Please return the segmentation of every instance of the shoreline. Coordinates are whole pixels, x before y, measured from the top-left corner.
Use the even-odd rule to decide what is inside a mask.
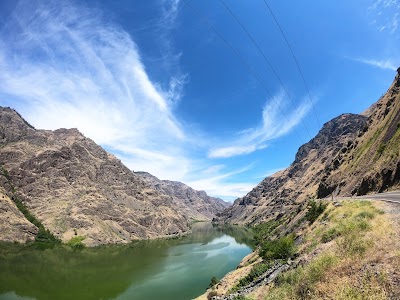
[[[207,289],[204,293],[193,299],[194,300],[208,300],[209,293],[214,292],[218,293],[218,295],[225,294],[237,284],[239,280],[249,274],[254,264],[259,263],[262,259],[258,255],[258,253],[254,250],[252,252],[244,257],[235,269],[225,274],[215,286]]]

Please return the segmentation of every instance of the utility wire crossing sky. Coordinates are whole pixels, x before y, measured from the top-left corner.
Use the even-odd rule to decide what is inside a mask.
[[[0,105],[15,108],[29,123],[41,129],[76,128],[122,160],[131,170],[148,172],[162,179],[176,180],[226,200],[233,200],[244,195],[266,177],[288,166],[293,160],[298,147],[315,136],[325,122],[343,113],[361,113],[379,98],[388,88],[400,63],[400,31],[398,27],[400,15],[400,0],[334,1],[304,1],[291,3],[275,0],[240,1],[236,0],[184,0],[116,1],[94,0],[72,1],[2,0],[0,8]]]

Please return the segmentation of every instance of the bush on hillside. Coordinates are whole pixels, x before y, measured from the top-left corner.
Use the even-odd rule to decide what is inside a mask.
[[[320,200],[318,203],[314,200],[310,200],[307,207],[308,207],[308,210],[305,216],[309,223],[310,224],[314,223],[317,218],[322,214],[327,206],[327,204],[323,204]]]
[[[291,257],[295,254],[294,233],[286,236],[279,238],[275,240],[267,240],[263,242],[260,246],[260,255],[264,260],[279,259],[287,259]]]

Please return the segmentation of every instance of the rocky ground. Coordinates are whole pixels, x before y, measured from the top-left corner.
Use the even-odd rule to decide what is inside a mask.
[[[0,214],[1,240],[8,242],[16,242],[23,243],[26,241],[33,241],[38,231],[38,228],[31,223],[25,219],[24,215],[20,212],[13,201],[6,194],[4,189],[0,187]]]

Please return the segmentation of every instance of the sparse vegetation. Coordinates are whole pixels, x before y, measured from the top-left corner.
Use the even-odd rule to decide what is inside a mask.
[[[247,297],[243,295],[239,295],[235,297],[234,296],[233,300],[252,300],[252,298]]]
[[[248,275],[244,277],[239,280],[238,284],[233,287],[230,292],[232,293],[237,291],[241,288],[251,283],[268,270],[271,266],[271,265],[272,264],[263,262],[255,265],[253,267]]]
[[[219,295],[218,294],[216,291],[212,291],[207,294],[207,299],[210,300],[214,297]]]
[[[9,184],[14,195],[10,198],[15,204],[20,212],[24,215],[26,219],[38,228],[38,232],[35,238],[35,242],[43,245],[46,244],[60,244],[62,241],[57,238],[47,229],[45,229],[44,225],[32,214],[26,206],[15,194],[15,189],[11,182],[10,176],[7,170],[2,166],[1,166],[0,170],[2,175],[7,179],[7,183]]]
[[[310,200],[307,207],[308,207],[308,210],[305,217],[306,217],[307,221],[311,224],[322,214],[327,206],[328,205],[321,202],[323,201],[318,201],[318,202],[314,200]]]
[[[393,288],[387,274],[391,268],[395,268],[400,262],[400,258],[396,253],[398,246],[398,241],[393,241],[394,230],[383,215],[383,213],[368,201],[351,201],[343,203],[342,207],[333,208],[327,216],[328,223],[315,223],[306,238],[306,244],[312,244],[318,239],[325,243],[332,241],[334,242],[308,263],[280,275],[266,294],[265,300],[281,299],[388,299],[388,291]],[[381,255],[383,250],[387,256],[386,261]],[[303,245],[303,249],[307,249],[307,245]]]

